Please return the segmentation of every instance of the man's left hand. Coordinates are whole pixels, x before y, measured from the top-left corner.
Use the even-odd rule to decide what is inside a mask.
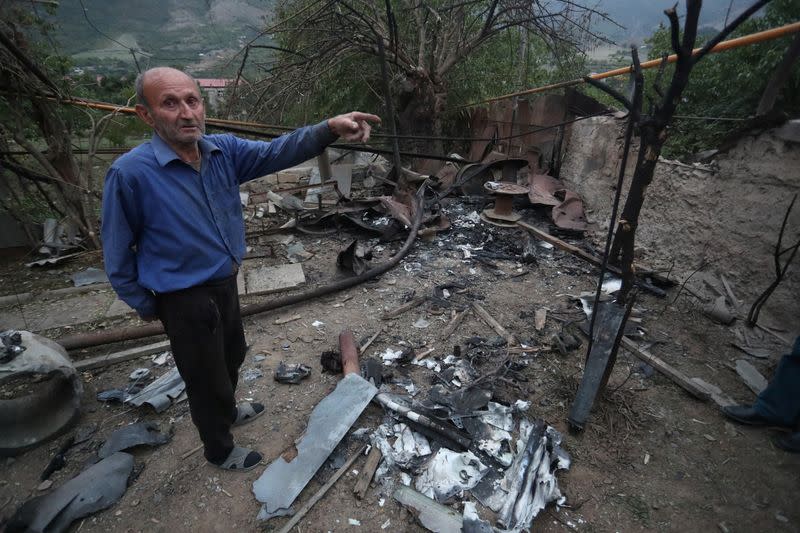
[[[369,140],[371,128],[370,122],[380,124],[382,120],[378,116],[371,114],[355,111],[341,115],[328,119],[328,126],[333,133],[338,136],[349,142],[361,142],[365,143]]]

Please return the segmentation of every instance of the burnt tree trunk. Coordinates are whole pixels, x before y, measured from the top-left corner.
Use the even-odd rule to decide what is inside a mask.
[[[745,11],[705,45],[698,53],[693,53],[696,40],[699,15],[702,4],[701,0],[687,0],[685,22],[682,36],[675,6],[665,11],[670,21],[672,47],[678,57],[671,81],[665,94],[657,84],[655,89],[661,98],[659,104],[653,104],[647,115],[641,115],[641,107],[632,110],[629,102],[627,106],[632,113],[639,118],[638,125],[640,136],[639,153],[630,188],[617,228],[608,259],[624,271],[622,289],[619,297],[623,302],[632,289],[635,279],[633,263],[635,244],[635,235],[647,190],[653,179],[655,168],[667,137],[667,128],[679,104],[693,68],[712,48],[770,0],[759,0]]]
[[[590,340],[584,374],[568,419],[572,427],[582,428],[597,394],[605,387],[615,361],[620,339],[624,333],[625,321],[636,296],[634,268],[633,264],[636,232],[647,189],[652,182],[659,155],[667,138],[667,128],[680,101],[694,65],[735,28],[770,0],[760,0],[745,11],[694,55],[693,51],[701,5],[701,0],[686,0],[687,10],[682,37],[675,7],[664,11],[670,20],[672,47],[679,58],[666,94],[661,90],[660,81],[666,62],[664,57],[654,88],[660,99],[659,103],[652,102],[647,115],[642,115],[642,73],[635,47],[632,52],[635,91],[632,100],[602,82],[589,78],[584,78],[586,82],[604,91],[622,103],[629,111],[629,121],[623,158],[620,168],[617,193],[611,213],[615,216],[632,133],[635,126],[639,133],[640,143],[636,165],[624,208],[618,220],[612,246],[610,232],[615,222],[611,219],[604,262],[595,297],[594,310],[590,324]],[[618,265],[622,273],[622,287],[615,300],[607,305],[595,332],[595,316],[601,314],[599,295],[606,262]],[[800,247],[799,242],[793,253]]]
[[[401,134],[405,135],[442,136],[442,116],[446,107],[447,93],[445,87],[433,79],[430,74],[422,70],[418,70],[404,73],[401,81],[392,88],[395,96],[396,108],[399,129]],[[409,148],[415,151],[429,152],[432,145],[435,153],[444,154],[444,147],[442,141],[437,139],[433,142],[426,140],[418,140],[413,142]]]

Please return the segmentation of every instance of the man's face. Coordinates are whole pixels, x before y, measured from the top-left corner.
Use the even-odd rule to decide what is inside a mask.
[[[205,116],[203,102],[195,82],[182,72],[171,69],[160,69],[147,75],[144,82],[144,96],[149,106],[137,105],[137,112],[142,119],[152,127],[164,141],[171,146],[184,149],[195,146],[205,130]]]

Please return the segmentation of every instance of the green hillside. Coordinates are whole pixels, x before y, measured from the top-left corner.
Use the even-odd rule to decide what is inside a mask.
[[[77,66],[94,68],[100,71],[111,71],[130,68],[134,62],[130,50],[135,50],[141,66],[172,65],[185,66],[199,73],[216,73],[232,54],[238,51],[264,27],[273,9],[273,0],[138,0],[134,2],[115,0],[83,0],[84,11],[80,1],[70,0],[60,2],[54,22],[56,27],[55,38],[62,50],[71,56]]]

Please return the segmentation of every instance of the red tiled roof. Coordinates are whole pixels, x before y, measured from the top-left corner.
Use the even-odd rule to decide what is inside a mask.
[[[203,78],[196,78],[198,85],[202,88],[223,88],[229,85],[234,83],[234,79],[225,79]]]

